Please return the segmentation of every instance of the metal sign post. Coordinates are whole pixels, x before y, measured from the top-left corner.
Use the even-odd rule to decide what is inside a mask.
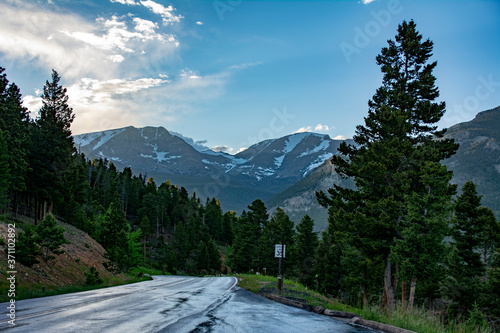
[[[282,244],[276,244],[275,247],[275,258],[279,258],[279,273],[278,278],[277,289],[278,295],[281,295],[282,287],[283,283],[282,272],[282,259],[285,258],[286,250],[286,245]]]

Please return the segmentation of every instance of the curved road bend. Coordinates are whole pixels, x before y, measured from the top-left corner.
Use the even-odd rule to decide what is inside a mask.
[[[9,325],[7,316],[9,303],[0,303],[0,332],[83,332],[88,333],[99,332],[142,332],[257,332],[261,333],[294,332],[336,332],[340,333],[369,332],[374,331],[353,327],[332,318],[280,304],[254,294],[236,286],[237,280],[233,277],[198,278],[194,277],[164,276],[154,276],[154,280],[133,284],[77,293],[16,301],[16,326]]]

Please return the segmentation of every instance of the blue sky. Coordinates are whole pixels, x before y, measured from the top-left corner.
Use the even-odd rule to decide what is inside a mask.
[[[472,119],[478,112],[500,105],[500,1],[429,1],[407,0],[288,1],[190,0],[180,1],[150,0],[59,0],[19,1],[7,0],[0,3],[0,66],[5,68],[9,80],[21,88],[25,104],[35,115],[40,106],[40,92],[53,67],[61,75],[76,116],[72,129],[74,134],[129,126],[161,126],[232,154],[261,140],[278,137],[299,131],[311,131],[328,134],[333,138],[351,137],[367,112],[367,102],[381,84],[381,73],[374,59],[388,39],[394,39],[397,27],[403,20],[414,19],[421,34],[435,43],[433,60],[439,61],[435,73],[442,100],[447,103],[447,113],[440,123],[441,128]]]

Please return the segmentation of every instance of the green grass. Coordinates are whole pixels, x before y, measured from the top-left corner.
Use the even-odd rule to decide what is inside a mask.
[[[155,275],[170,275],[170,273],[161,271],[161,270],[153,268],[153,269],[142,267],[133,267],[129,273],[129,274],[133,276],[137,276],[147,274],[149,274],[150,276]]]
[[[134,283],[149,280],[152,278],[143,276],[139,277],[136,273],[135,275],[130,273],[127,277],[123,278],[115,276],[108,278],[104,278],[103,284],[97,285],[83,285],[79,284],[75,285],[68,285],[63,287],[53,286],[17,284],[16,293],[15,301],[26,299],[36,298],[85,291],[98,289]],[[0,303],[5,302],[9,302],[11,298],[5,293],[0,294]],[[8,290],[9,288],[7,281],[0,281],[0,290]]]
[[[421,333],[489,333],[495,332],[486,325],[482,327],[477,327],[471,323],[463,323],[451,322],[446,325],[442,322],[439,316],[423,308],[415,308],[411,314],[404,311],[397,305],[392,317],[380,312],[378,306],[373,306],[363,309],[356,308],[343,304],[335,299],[328,298],[313,290],[307,288],[296,281],[285,279],[283,284],[282,295],[284,297],[296,299],[306,303],[311,306],[322,306],[327,309],[354,313],[366,319],[383,323]],[[263,294],[276,293],[277,281],[277,277],[246,274],[239,274],[235,277],[239,278],[239,286],[250,291]]]

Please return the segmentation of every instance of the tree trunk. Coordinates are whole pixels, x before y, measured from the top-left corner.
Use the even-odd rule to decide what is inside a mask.
[[[413,309],[413,308],[415,293],[417,279],[414,277],[413,276],[411,283],[409,300],[408,305],[408,312],[411,313]]]
[[[382,310],[386,310],[389,316],[392,316],[394,309],[394,291],[392,278],[391,261],[388,253],[386,256],[385,263],[384,283],[384,287],[385,303],[383,299]]]
[[[368,289],[367,285],[364,285],[363,290],[363,307],[365,310],[368,306]]]
[[[38,226],[38,202],[37,198],[35,198],[34,203],[34,212],[35,222],[35,226]]]
[[[146,253],[146,238],[144,235],[143,244],[143,266],[146,267],[145,265]]]
[[[45,219],[47,212],[47,201],[44,200],[43,204],[43,208],[41,218],[42,220]]]
[[[402,284],[402,310],[405,311],[406,309],[406,301],[407,285],[407,281],[403,281]]]
[[[433,311],[434,309],[434,301],[432,295],[429,295],[428,300],[428,305],[429,311]]]

